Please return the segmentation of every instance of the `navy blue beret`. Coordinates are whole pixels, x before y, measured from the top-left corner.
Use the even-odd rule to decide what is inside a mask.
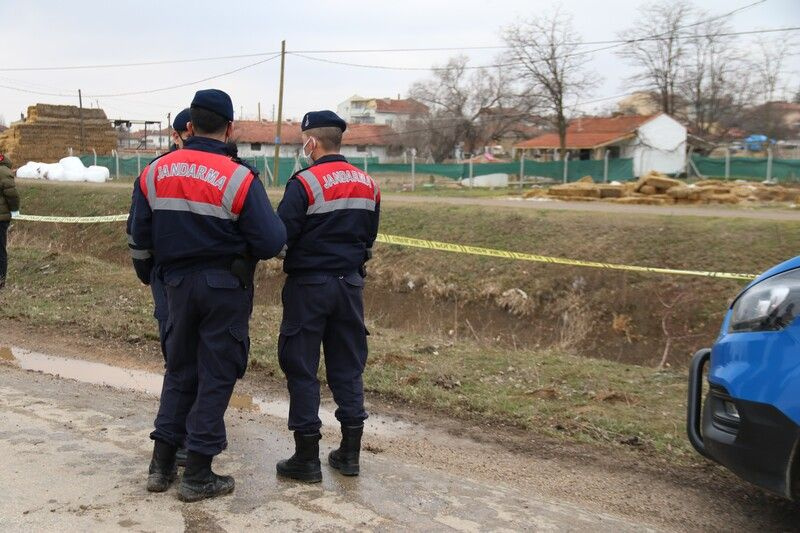
[[[182,132],[187,131],[187,123],[191,121],[190,108],[186,108],[181,111],[176,115],[172,125],[173,129],[178,132]]]
[[[302,132],[309,129],[325,127],[335,127],[340,129],[344,132],[347,126],[346,122],[335,113],[329,110],[307,112],[304,116],[301,125]]]
[[[197,91],[191,103],[191,107],[201,108],[216,113],[229,121],[233,121],[234,117],[233,105],[230,96],[226,93],[217,89],[206,89]]]

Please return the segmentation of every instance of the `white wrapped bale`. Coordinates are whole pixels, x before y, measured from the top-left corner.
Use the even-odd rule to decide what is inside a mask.
[[[101,166],[92,165],[86,170],[85,175],[85,181],[89,182],[98,183],[103,183],[109,179],[110,175],[109,169],[105,167]]]

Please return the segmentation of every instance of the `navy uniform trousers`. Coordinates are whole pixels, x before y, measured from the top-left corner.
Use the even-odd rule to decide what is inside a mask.
[[[288,429],[306,434],[317,433],[322,425],[318,415],[320,400],[320,385],[317,376],[320,359],[320,344],[324,350],[327,381],[337,405],[336,418],[344,425],[359,425],[367,418],[364,403],[362,374],[367,360],[367,331],[364,324],[363,303],[364,279],[356,273],[346,276],[311,275],[287,277],[282,296],[284,311],[279,340],[279,363],[286,376],[290,399]]]
[[[252,306],[253,288],[243,289],[238,278],[226,270],[206,270],[182,275],[166,275],[164,281],[166,286],[169,309],[169,321],[164,341],[167,354],[167,362],[159,409],[151,438],[177,446],[185,445],[188,450],[205,455],[217,455],[227,446],[224,416],[237,379],[243,376],[246,370],[249,349],[248,324]]]
[[[157,268],[153,268],[151,274],[150,285],[154,303],[154,317],[158,323],[159,338],[161,346],[162,353],[166,365],[167,354],[166,356],[165,340],[167,328],[169,321],[169,312],[167,300],[166,288]]]

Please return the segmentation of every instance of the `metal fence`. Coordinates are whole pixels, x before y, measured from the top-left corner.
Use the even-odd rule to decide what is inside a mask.
[[[800,182],[800,159],[774,159],[769,155],[765,158],[748,158],[736,157],[714,158],[699,156],[692,156],[692,166],[696,174],[702,177],[714,177],[727,179],[770,180],[785,182]]]
[[[377,157],[351,158],[353,165],[373,175],[379,176],[385,173],[396,173],[416,175],[435,175],[457,180],[498,173],[521,176],[528,178],[539,177],[550,178],[557,181],[571,182],[588,175],[596,181],[622,181],[634,179],[633,172],[633,159],[553,161],[545,162],[523,160],[504,163],[457,163],[453,164],[401,163],[379,163]],[[124,156],[117,154],[109,156],[81,155],[81,159],[86,166],[96,164],[109,168],[111,175],[118,178],[138,176],[153,157],[152,153],[141,153],[134,156]],[[305,165],[299,158],[279,158],[278,181],[272,177],[274,157],[253,156],[241,158],[246,162],[258,170],[262,178],[271,184],[284,184],[292,174]]]

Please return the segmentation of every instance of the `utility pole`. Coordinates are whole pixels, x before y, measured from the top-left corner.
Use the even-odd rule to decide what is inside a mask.
[[[79,113],[80,131],[81,153],[82,155],[85,151],[85,147],[84,126],[83,109],[82,102],[82,94],[80,89],[78,90],[79,102]]]
[[[283,103],[284,85],[285,51],[286,41],[283,39],[281,46],[281,53],[280,76],[279,89],[278,110],[276,128],[275,148],[273,166],[274,170],[273,177],[276,186],[279,184],[279,162],[281,138],[282,112]]]

